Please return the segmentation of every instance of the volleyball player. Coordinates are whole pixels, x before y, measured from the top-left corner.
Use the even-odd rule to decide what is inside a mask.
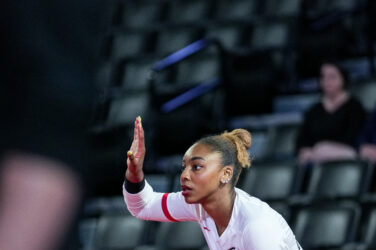
[[[156,193],[145,179],[142,168],[145,155],[144,133],[140,116],[135,120],[134,139],[128,154],[126,176],[123,190],[124,198],[130,212],[139,219],[171,222],[186,221],[197,221],[200,225],[210,250],[236,249],[271,250],[278,250],[282,249],[295,250],[301,249],[293,233],[282,216],[260,200],[235,187],[242,169],[249,167],[251,163],[247,150],[251,145],[251,135],[247,130],[238,129],[218,135],[206,137],[193,144],[186,152],[183,158],[182,166],[181,183],[182,191],[175,193]]]

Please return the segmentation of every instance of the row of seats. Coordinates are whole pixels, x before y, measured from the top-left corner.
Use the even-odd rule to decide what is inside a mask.
[[[256,0],[238,0],[234,1],[228,0],[211,1],[199,0],[175,0],[171,1],[145,1],[141,4],[135,1],[119,1],[116,18],[116,25],[135,28],[149,27],[150,24],[161,23],[188,23],[197,22],[197,20],[225,20],[250,19],[260,17],[292,17],[297,16],[306,10],[311,16],[316,16],[333,10],[348,11],[354,9],[359,2],[352,0],[342,1],[338,0],[328,3],[325,1],[299,0],[287,0],[283,1],[273,0],[264,1]]]
[[[196,249],[200,250],[207,249],[205,241],[198,223],[194,222],[182,222],[176,223],[143,221],[136,218],[126,212],[122,214],[113,214],[115,213],[103,214],[97,218],[90,218],[82,219],[80,223],[80,238],[83,248],[95,250],[104,249],[120,249],[124,250],[129,249],[145,250],[160,249],[188,249],[192,250]],[[376,247],[376,206],[362,207],[358,204],[353,202],[343,202],[341,203],[323,203],[301,207],[297,209],[293,210],[293,218],[289,223],[297,239],[301,244],[304,249],[340,249],[357,250]]]
[[[165,56],[180,49],[197,40],[205,37],[219,40],[224,47],[230,50],[238,48],[267,49],[281,49],[285,48],[292,42],[294,25],[288,21],[283,22],[279,21],[262,21],[257,23],[237,22],[220,22],[204,24],[199,24],[171,27],[165,27],[143,31],[138,30],[134,31],[128,30],[120,31],[111,37],[110,36],[111,58],[118,59],[151,55]]]
[[[292,162],[281,163],[277,162],[266,164],[253,164],[250,169],[242,172],[237,186],[251,195],[259,198],[271,204],[276,207],[280,207],[282,212],[284,207],[296,207],[305,206],[321,202],[353,201],[363,205],[376,204],[376,172],[375,167],[367,162],[356,160],[349,160],[345,161],[334,161],[315,165],[310,168],[298,167]],[[181,190],[180,185],[180,175],[176,173],[181,165],[181,157],[177,156],[174,164],[171,161],[159,164],[169,165],[170,169],[164,169],[171,174],[147,174],[146,178],[156,192],[176,192]],[[107,210],[119,211],[122,207],[123,199],[107,200],[96,199],[86,207],[86,214],[90,216],[97,216]]]
[[[263,200],[270,202],[278,202],[283,201],[291,205],[303,205],[318,201],[353,200],[368,203],[376,202],[376,183],[375,178],[376,172],[373,165],[367,162],[359,160],[344,160],[342,161],[335,161],[314,165],[310,167],[296,166],[295,162],[286,162],[260,163],[253,164],[249,170],[243,171],[237,186],[248,193]],[[180,175],[154,174],[145,177],[157,192],[171,192],[180,190]],[[170,167],[175,167],[177,171],[181,163],[177,162]]]

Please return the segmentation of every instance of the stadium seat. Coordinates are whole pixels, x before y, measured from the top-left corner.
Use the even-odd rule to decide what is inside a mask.
[[[113,58],[118,59],[126,57],[138,56],[144,53],[145,53],[145,48],[144,43],[147,37],[147,33],[137,32],[130,32],[126,33],[120,33],[115,36],[113,41],[112,56]]]
[[[363,192],[364,192],[368,182],[369,170],[369,166],[367,162],[350,160],[348,161],[336,161],[319,164],[313,166],[311,175],[308,186],[308,196],[311,196],[314,200],[341,199],[358,199]]]
[[[256,24],[253,31],[251,42],[250,44],[252,48],[257,49],[281,49],[286,47],[288,43],[289,36],[289,28],[287,23],[277,22],[271,23],[264,23]]]
[[[129,91],[148,91],[148,86],[151,74],[151,69],[154,64],[157,60],[156,58],[141,58],[136,60],[127,61],[124,66],[119,69],[122,72],[119,72],[120,76],[119,82],[121,81],[120,85],[125,89]]]
[[[192,250],[199,249],[205,245],[205,240],[202,232],[198,223],[189,221],[187,222],[169,223],[167,222],[161,223],[160,227],[157,229],[156,236],[156,245],[162,249],[168,250],[171,249],[181,249]]]
[[[124,1],[122,7],[121,20],[122,26],[129,28],[147,28],[151,25],[161,21],[163,10],[164,5],[157,1],[150,1],[142,3],[142,1]]]
[[[95,250],[108,249],[123,249],[121,250],[133,249],[142,243],[144,232],[146,222],[138,219],[132,216],[116,215],[104,215],[99,218],[98,225],[95,237]]]
[[[218,40],[224,48],[231,51],[243,46],[245,42],[243,38],[248,31],[249,34],[250,29],[247,25],[235,23],[215,23],[206,25],[206,37],[209,38]]]
[[[282,125],[276,126],[270,129],[271,131],[272,137],[270,147],[271,155],[276,159],[294,159],[294,157],[296,146],[295,147],[299,126],[294,124],[290,124],[292,125]]]
[[[163,28],[157,32],[156,44],[155,51],[154,49],[155,54],[165,56],[169,54],[177,51],[183,48],[193,42],[199,39],[200,31],[197,27],[178,26],[180,27],[168,28]]]
[[[214,53],[210,54],[206,54],[196,55],[181,62],[177,66],[177,84],[185,83],[189,82],[190,83],[198,84],[207,81],[211,80],[221,75],[221,69],[220,67],[221,63],[219,55]]]
[[[209,6],[210,1],[196,0],[176,0],[172,1],[169,1],[169,8],[167,20],[173,24],[184,24],[188,23],[199,22],[208,18]]]
[[[376,105],[376,82],[374,79],[373,81],[369,81],[352,85],[350,88],[350,92],[356,97],[357,97],[359,101],[363,104],[364,108],[369,112],[371,112],[375,109]]]
[[[295,192],[299,185],[300,179],[300,172],[298,168],[294,164],[288,163],[285,164],[281,163],[274,163],[270,164],[264,164],[254,165],[247,171],[243,180],[239,185],[240,189],[241,189],[247,192],[251,195],[261,199],[265,201],[282,201],[287,199],[291,194]]]
[[[370,249],[375,249],[376,247],[376,208],[373,208],[370,212],[367,218],[366,227],[365,232],[362,238],[362,243],[363,243]]]
[[[330,205],[320,204],[320,205],[301,208],[297,213],[292,227],[296,237],[303,249],[319,249],[337,248],[342,246],[355,240],[356,231],[358,227],[360,213],[360,209],[357,205],[352,203],[344,204],[337,204]]]
[[[200,250],[205,248],[206,243],[202,232],[198,223],[196,222],[189,221],[185,222],[179,222],[175,223],[167,222],[161,222],[157,228],[155,232],[155,241],[151,244],[147,244],[139,246],[134,250]]]
[[[126,125],[133,124],[135,117],[139,116],[143,116],[148,110],[148,97],[147,93],[141,93],[136,95],[127,95],[123,97],[112,100],[110,105],[109,112],[107,120],[107,125],[112,126]]]
[[[253,0],[220,0],[218,1],[217,2],[217,8],[215,12],[214,17],[216,19],[222,19],[237,20],[241,19],[242,20],[246,20],[252,18],[257,12],[257,1]]]
[[[267,0],[269,1],[265,1],[265,8],[264,15],[268,16],[277,17],[297,17],[300,13],[302,0],[286,0],[282,1],[276,0]]]

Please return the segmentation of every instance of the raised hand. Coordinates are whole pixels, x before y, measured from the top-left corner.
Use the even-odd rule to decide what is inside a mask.
[[[136,118],[134,128],[134,136],[132,144],[130,149],[127,153],[127,165],[128,167],[125,175],[127,180],[134,183],[137,183],[142,181],[144,177],[144,174],[142,169],[146,151],[145,147],[144,136],[144,132],[141,121],[141,117],[140,116]]]

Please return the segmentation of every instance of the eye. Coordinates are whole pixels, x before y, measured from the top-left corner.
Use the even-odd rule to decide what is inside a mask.
[[[199,171],[202,167],[203,166],[197,165],[193,165],[192,168],[194,171]]]

